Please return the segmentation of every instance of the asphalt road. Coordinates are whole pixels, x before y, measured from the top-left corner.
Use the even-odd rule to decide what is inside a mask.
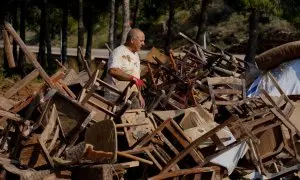
[[[107,49],[92,49],[92,55],[91,59],[108,59],[109,53]],[[67,48],[67,56],[77,56],[77,48]],[[39,49],[39,47],[37,46],[31,46],[27,45],[28,49],[32,52],[34,53],[38,53]],[[61,49],[57,47],[52,47],[52,54],[55,55],[60,55],[61,53]],[[141,59],[144,59],[149,51],[150,50],[141,50],[139,53]],[[245,55],[235,54],[235,56],[241,59],[244,59]],[[4,41],[0,40],[0,48],[3,48],[3,42]],[[85,50],[83,50],[84,52],[85,55]]]

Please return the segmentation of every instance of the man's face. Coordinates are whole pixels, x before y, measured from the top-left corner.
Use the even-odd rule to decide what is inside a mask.
[[[145,44],[145,38],[144,33],[140,32],[139,32],[136,37],[136,38],[132,40],[132,42],[133,48],[135,52],[140,51],[141,49]]]

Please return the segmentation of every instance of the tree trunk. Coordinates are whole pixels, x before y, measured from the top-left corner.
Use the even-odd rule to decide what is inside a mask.
[[[118,12],[119,7],[121,3],[117,1],[115,4],[115,8],[116,12],[115,10],[114,26],[114,33],[113,31],[114,35],[114,47],[116,47],[119,43],[120,45],[119,41],[120,42],[117,37],[118,37],[118,23],[117,21],[119,13]]]
[[[245,59],[246,62],[254,63],[255,55],[256,55],[257,43],[258,35],[257,30],[258,30],[259,12],[258,13],[257,9],[254,8],[252,9],[251,10],[251,14],[249,18],[249,37]]]
[[[25,1],[23,1],[21,2],[20,11],[20,36],[22,40],[26,43],[26,33],[25,35],[26,29],[26,23],[27,9],[27,5]],[[18,73],[19,72],[22,78],[23,77],[25,76],[24,66],[25,62],[25,56],[23,51],[21,49],[19,52],[19,58],[17,62]]]
[[[49,71],[52,72],[54,71],[54,66],[55,68],[54,64],[55,65],[53,60],[52,59],[51,41],[51,40],[49,28],[50,27],[49,24],[50,23],[49,18],[48,1],[49,0],[44,0],[45,18],[44,16],[45,24],[45,38],[47,50],[47,66]]]
[[[40,28],[39,46],[39,50],[38,57],[39,62],[43,68],[46,68],[45,51],[46,47],[44,46],[46,45],[45,42],[46,37],[45,30],[45,18],[46,14],[45,9],[45,7],[42,3],[41,11]]]
[[[62,17],[63,15],[62,20],[62,27],[61,31],[62,35],[61,52],[61,60],[63,64],[67,61],[67,44],[68,32],[67,34],[68,30],[68,4],[66,3],[63,7],[62,12],[63,10]]]
[[[114,33],[115,29],[114,31],[115,23],[115,0],[111,0],[110,7],[110,16],[109,31],[109,47],[112,49],[114,49],[115,39]]]
[[[14,8],[13,6],[13,18],[12,16],[13,20],[13,26],[16,31],[18,28],[17,12],[18,7],[16,4]],[[16,41],[13,41],[13,54],[14,60],[17,60],[18,58],[17,44]]]
[[[12,23],[12,16],[11,11],[12,13],[12,8],[10,4],[7,2],[3,2],[5,3],[0,6],[1,25],[1,35],[2,33],[2,28],[6,28],[4,26],[5,21],[6,22]],[[9,69],[8,62],[7,58],[6,53],[3,53],[3,61],[4,61],[3,65],[5,72],[7,72],[6,76],[7,75],[9,75],[10,71]]]
[[[91,59],[91,52],[92,46],[93,30],[93,12],[94,8],[92,5],[89,12],[88,11],[87,26],[87,41],[86,48],[85,59],[88,61],[92,60]]]
[[[207,11],[209,6],[209,2],[210,4],[211,0],[202,0],[201,6],[201,10],[198,24],[198,30],[196,36],[196,42],[197,42],[202,45],[203,45],[203,39],[204,39],[203,37],[206,30],[207,16]]]
[[[122,8],[123,22],[123,26],[121,40],[121,44],[124,44],[126,40],[127,34],[130,29],[130,0],[123,0]]]
[[[168,53],[171,48],[173,32],[173,26],[175,11],[175,0],[170,0],[169,3],[169,18],[167,23],[167,27],[168,27],[166,40],[165,44],[165,48],[164,49],[166,54],[168,54]]]
[[[79,69],[80,70],[84,69],[83,68],[82,64],[82,60],[80,56],[80,52],[78,51],[80,51],[78,47],[80,46],[82,49],[84,45],[84,32],[83,15],[83,0],[78,0],[78,41],[77,54],[77,58]]]
[[[140,0],[135,0],[135,7],[133,12],[132,21],[133,21],[132,24],[132,28],[135,28],[136,26],[136,22],[139,11],[139,8]]]

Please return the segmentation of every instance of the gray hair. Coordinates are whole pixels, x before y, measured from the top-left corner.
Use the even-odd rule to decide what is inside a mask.
[[[127,39],[126,40],[127,42],[135,39],[138,38],[138,33],[143,33],[140,29],[136,28],[133,28],[132,30],[131,28],[127,35]]]

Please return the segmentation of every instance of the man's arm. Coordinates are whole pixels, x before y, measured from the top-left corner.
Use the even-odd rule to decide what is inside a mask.
[[[132,76],[126,73],[120,69],[118,68],[111,68],[108,70],[108,74],[114,78],[120,81],[131,81]]]

